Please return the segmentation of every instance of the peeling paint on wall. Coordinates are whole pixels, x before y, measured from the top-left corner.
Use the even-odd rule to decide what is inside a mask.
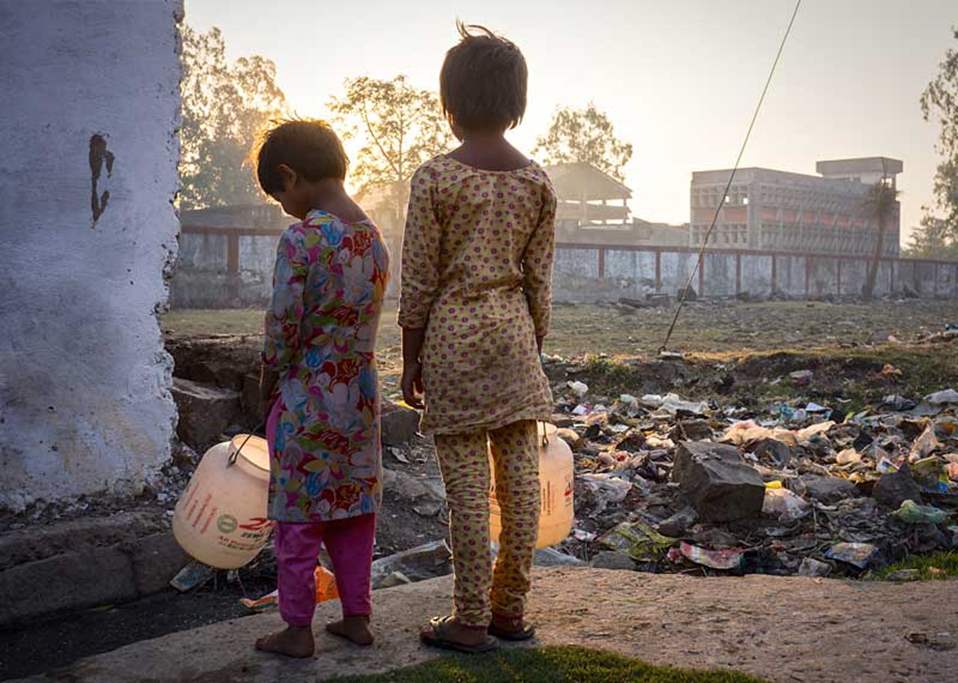
[[[108,189],[99,192],[101,174],[105,167],[107,178],[111,178],[115,157],[113,153],[107,149],[107,141],[104,135],[98,133],[91,136],[89,143],[89,163],[91,171],[91,195],[92,227],[96,226],[97,221],[106,209],[110,196]]]

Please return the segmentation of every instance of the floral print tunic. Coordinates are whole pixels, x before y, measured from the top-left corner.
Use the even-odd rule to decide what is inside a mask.
[[[271,455],[269,518],[286,522],[317,522],[356,516],[377,511],[382,489],[378,383],[374,352],[382,303],[388,279],[388,255],[378,229],[369,221],[346,223],[328,212],[313,209],[302,222],[291,226],[281,236],[277,251],[271,307],[266,316],[263,362],[279,373],[279,387],[284,406],[277,429],[275,451]]]
[[[535,163],[514,171],[485,171],[442,155],[420,166],[413,179],[403,245],[399,325],[410,328],[427,328],[422,354],[426,409],[421,428],[425,433],[448,434],[495,429],[520,420],[548,420],[552,413],[552,396],[536,347],[536,338],[549,332],[556,196],[545,171]]]

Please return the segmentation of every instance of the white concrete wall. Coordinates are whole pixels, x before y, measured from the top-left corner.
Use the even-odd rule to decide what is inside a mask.
[[[0,321],[0,509],[18,510],[36,499],[53,500],[100,492],[134,493],[168,458],[177,413],[170,394],[172,361],[164,349],[155,312],[166,304],[168,276],[175,258],[178,221],[171,203],[177,188],[179,69],[176,23],[183,13],[180,0],[105,2],[97,0],[0,0],[0,93],[0,135],[5,147],[0,163]],[[98,194],[109,191],[109,202],[94,225],[92,203],[91,136],[101,135],[114,159],[111,176],[101,158]]]

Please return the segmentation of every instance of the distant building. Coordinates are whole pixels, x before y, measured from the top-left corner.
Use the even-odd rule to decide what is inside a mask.
[[[878,231],[878,221],[864,203],[871,186],[883,179],[895,187],[897,174],[903,171],[902,161],[883,157],[820,161],[816,164],[817,176],[760,168],[739,168],[727,196],[722,196],[732,170],[693,172],[690,192],[691,216],[689,239],[692,246],[701,245],[718,205],[723,204],[708,246],[719,249],[745,249],[826,254],[869,255],[874,253]],[[883,256],[899,256],[900,206],[896,207],[887,227],[883,243]]]
[[[673,225],[649,222],[632,216],[628,203],[633,193],[626,185],[587,162],[578,162],[545,166],[555,188],[558,200],[556,238],[558,242],[618,245],[685,246],[688,242],[688,225]]]

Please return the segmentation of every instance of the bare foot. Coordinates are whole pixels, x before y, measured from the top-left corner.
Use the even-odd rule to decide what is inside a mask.
[[[314,656],[315,646],[312,630],[308,627],[295,627],[289,626],[285,630],[274,633],[257,640],[255,646],[257,650],[284,655],[295,658],[308,658]]]
[[[369,616],[349,616],[339,621],[328,623],[325,628],[329,633],[346,639],[360,646],[367,646],[372,645],[374,641],[374,637],[369,627]]]

